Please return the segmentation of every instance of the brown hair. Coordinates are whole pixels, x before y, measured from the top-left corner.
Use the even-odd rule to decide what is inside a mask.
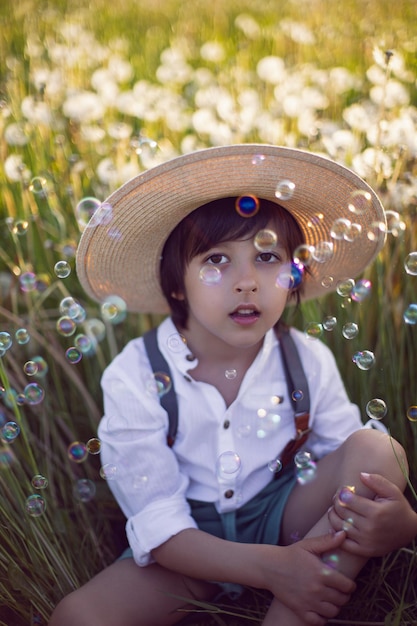
[[[221,242],[241,239],[254,235],[272,221],[275,225],[280,242],[284,247],[289,259],[293,257],[294,250],[305,241],[302,231],[294,217],[280,205],[268,200],[259,199],[260,203],[259,211],[251,217],[242,217],[235,209],[237,197],[231,197],[215,200],[196,209],[182,220],[170,234],[164,245],[160,267],[160,282],[163,293],[170,307],[173,321],[180,328],[187,328],[188,308],[186,299],[180,300],[173,297],[172,293],[184,293],[184,276],[187,265],[195,257]],[[292,291],[298,303],[301,286]]]

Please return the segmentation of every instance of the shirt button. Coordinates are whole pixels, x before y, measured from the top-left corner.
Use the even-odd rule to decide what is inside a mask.
[[[225,420],[223,424],[223,428],[226,429],[228,429],[230,426],[230,422],[229,420]]]
[[[225,498],[229,499],[233,497],[234,493],[235,492],[231,489],[227,490],[224,494]]]

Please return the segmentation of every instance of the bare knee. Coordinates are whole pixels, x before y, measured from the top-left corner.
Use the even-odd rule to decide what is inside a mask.
[[[382,475],[393,482],[403,490],[406,484],[406,478],[408,474],[408,464],[405,451],[401,444],[389,435],[378,430],[374,429],[362,429],[352,434],[345,442],[345,454],[349,461],[355,463],[360,471],[364,471],[370,473],[377,473]]]

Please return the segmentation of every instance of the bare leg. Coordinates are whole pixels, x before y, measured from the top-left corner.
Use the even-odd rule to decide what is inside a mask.
[[[339,449],[320,460],[317,466],[317,475],[312,483],[305,485],[296,485],[288,500],[283,519],[281,534],[281,543],[285,545],[291,542],[291,538],[295,533],[302,537],[309,537],[321,535],[331,531],[327,511],[337,490],[345,485],[353,486],[358,494],[372,499],[375,494],[365,487],[360,479],[360,472],[378,473],[386,477],[403,490],[405,487],[406,481],[397,460],[396,455],[407,468],[405,454],[400,445],[381,432],[371,429],[364,429],[352,434]],[[306,626],[287,608],[274,599],[264,622],[264,626],[270,626],[280,623],[290,626]],[[338,549],[333,556],[338,570],[354,580],[367,560]],[[318,626],[327,622],[323,619],[314,623]]]
[[[186,608],[187,603],[173,596],[203,600],[210,600],[218,590],[215,585],[183,577],[156,564],[143,568],[137,566],[132,559],[128,558],[116,562],[101,572],[78,590],[65,597],[57,606],[52,616],[49,626],[127,626],[164,626],[177,623],[187,615],[178,609]],[[190,604],[187,609],[193,609]]]

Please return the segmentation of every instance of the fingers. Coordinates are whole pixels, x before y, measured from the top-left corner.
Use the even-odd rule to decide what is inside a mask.
[[[346,535],[342,528],[339,531],[333,534],[329,533],[321,536],[308,538],[303,540],[306,549],[315,554],[319,556],[325,552],[331,551],[336,549],[341,546],[346,537]]]
[[[372,509],[374,502],[372,499],[356,494],[352,488],[348,487],[342,487],[336,494],[333,500],[333,506],[335,510],[342,519],[345,519],[350,516],[355,516],[366,517]]]
[[[380,498],[397,499],[401,497],[402,492],[399,487],[380,474],[371,474],[363,472],[360,475],[362,483],[376,493],[376,496]]]

